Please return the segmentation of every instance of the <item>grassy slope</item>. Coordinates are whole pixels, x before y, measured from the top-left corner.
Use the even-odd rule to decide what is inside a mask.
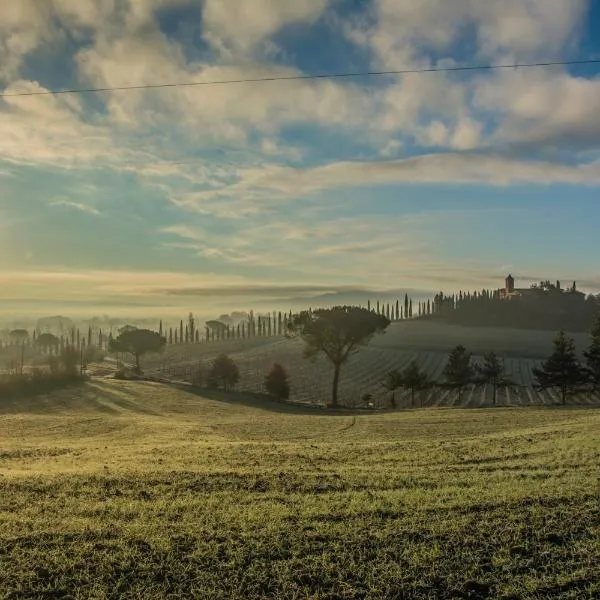
[[[9,598],[205,598],[600,598],[600,527],[598,487],[600,411],[579,409],[434,410],[364,416],[326,415],[282,407],[274,408],[249,400],[243,404],[212,400],[150,384],[100,381],[41,400],[0,405],[0,597]]]

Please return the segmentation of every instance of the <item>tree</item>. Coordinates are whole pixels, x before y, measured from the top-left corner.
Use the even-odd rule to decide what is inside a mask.
[[[290,393],[290,388],[288,375],[283,366],[279,363],[275,363],[268,374],[265,379],[265,387],[268,394],[282,400],[288,400]]]
[[[402,372],[395,370],[389,373],[384,386],[393,393],[399,388],[410,390],[411,396],[411,407],[414,407],[415,392],[421,390],[425,389],[431,384],[427,373],[420,369],[416,361],[412,361],[410,365]],[[395,399],[392,395],[393,400],[392,405],[395,409]]]
[[[120,352],[132,354],[135,358],[136,362],[136,372],[141,374],[140,358],[145,355],[151,353],[159,353],[163,351],[166,344],[166,339],[153,331],[141,329],[131,331],[127,331],[119,335],[117,339],[113,340],[109,350],[112,352]]]
[[[59,361],[65,373],[69,375],[73,376],[77,374],[77,366],[79,362],[80,358],[80,353],[72,346],[68,346],[63,349],[60,354]]]
[[[192,343],[195,339],[196,325],[194,316],[192,312],[190,312],[188,318],[188,322],[189,338]]]
[[[591,332],[592,340],[591,344],[588,350],[584,352],[587,374],[590,382],[596,390],[600,389],[600,317],[598,317],[594,324]]]
[[[369,342],[375,334],[382,334],[391,322],[384,316],[371,312],[364,308],[348,306],[338,306],[332,308],[301,312],[293,317],[288,325],[289,333],[301,337],[305,343],[305,358],[315,358],[320,354],[324,354],[333,365],[334,369],[331,406],[335,408],[339,408],[338,397],[339,381],[342,367],[347,361],[351,355],[357,352],[361,346]]]
[[[36,345],[43,351],[50,353],[54,353],[59,346],[60,343],[58,338],[52,334],[48,333],[45,333],[38,336],[36,341]]]
[[[183,344],[184,340],[184,329],[183,320],[180,320],[179,335],[179,343],[182,344]]]
[[[212,365],[209,377],[209,380],[214,381],[217,385],[222,384],[225,392],[227,392],[229,387],[233,387],[239,382],[239,369],[233,360],[225,354],[220,354],[214,361]]]
[[[497,395],[497,390],[499,386],[513,385],[506,377],[505,372],[505,367],[503,362],[495,353],[491,352],[484,356],[484,363],[476,367],[477,378],[480,383],[493,385],[493,404],[496,405]]]
[[[554,352],[542,365],[541,369],[535,368],[532,371],[537,381],[538,387],[542,389],[553,388],[559,388],[561,393],[561,401],[565,405],[567,397],[575,392],[586,380],[586,373],[577,359],[574,339],[568,337],[564,332],[560,332],[554,340]]]
[[[27,330],[23,329],[16,329],[9,332],[9,340],[11,344],[15,344],[20,346],[24,345],[28,342],[29,338],[29,334]]]
[[[387,390],[391,392],[390,399],[390,403],[393,409],[397,407],[396,398],[395,394],[396,390],[402,387],[402,374],[398,370],[394,370],[389,372],[383,385]]]
[[[447,382],[458,389],[458,400],[460,404],[463,388],[472,382],[475,373],[471,362],[472,354],[467,352],[465,346],[459,345],[453,350],[449,356],[448,362],[444,370],[443,374]]]

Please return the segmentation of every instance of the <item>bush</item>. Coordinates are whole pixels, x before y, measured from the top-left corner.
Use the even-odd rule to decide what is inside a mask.
[[[265,387],[268,394],[282,400],[286,400],[289,399],[290,392],[290,388],[288,380],[288,376],[285,370],[281,364],[275,363],[268,374],[265,379]]]
[[[83,381],[86,379],[78,374],[66,373],[52,373],[37,371],[32,374],[16,375],[11,375],[0,377],[0,398],[10,397],[17,398],[34,396],[48,393]]]

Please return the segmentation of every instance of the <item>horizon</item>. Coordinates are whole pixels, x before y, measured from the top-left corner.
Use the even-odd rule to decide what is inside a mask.
[[[600,253],[595,223],[600,219],[600,64],[271,82],[37,96],[13,95],[32,92],[359,72],[600,59],[600,4],[587,0],[529,0],[508,5],[435,0],[420,8],[405,0],[308,0],[292,4],[272,0],[152,0],[145,3],[23,0],[0,7],[0,324],[60,314],[78,320],[100,315],[165,319],[191,311],[208,317],[237,310],[283,310],[330,295],[328,299],[411,293],[415,299],[462,290],[499,289],[510,271],[520,288],[550,278],[595,294],[600,292],[600,278],[595,259]]]

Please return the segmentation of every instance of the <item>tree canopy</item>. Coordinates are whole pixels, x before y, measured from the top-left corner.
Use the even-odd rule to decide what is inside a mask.
[[[565,405],[567,397],[577,391],[587,380],[586,373],[578,360],[574,340],[567,336],[564,332],[560,332],[554,340],[554,353],[543,363],[541,368],[534,368],[532,371],[537,381],[537,386],[543,389],[550,388],[557,388],[561,391],[561,402]]]
[[[334,365],[334,371],[331,406],[335,408],[339,407],[338,396],[339,382],[342,365],[347,362],[350,356],[358,351],[360,347],[368,343],[374,335],[383,333],[391,322],[386,316],[375,313],[364,308],[351,306],[338,306],[332,308],[304,311],[292,317],[288,325],[289,334],[298,336],[305,341],[305,357],[312,358],[322,354]]]
[[[458,345],[451,353],[443,373],[446,380],[449,384],[458,389],[460,403],[462,391],[464,387],[473,381],[475,371],[471,363],[472,354],[468,352],[464,346]]]
[[[235,386],[239,381],[240,376],[238,367],[232,359],[225,354],[220,354],[213,362],[209,377],[209,382],[219,387],[221,384],[226,392],[230,388]]]
[[[136,362],[136,372],[141,373],[140,358],[149,353],[158,353],[162,351],[166,344],[166,339],[159,334],[153,331],[142,329],[131,329],[123,332],[115,339],[109,341],[109,350],[112,352],[120,352],[132,354],[135,358]]]

